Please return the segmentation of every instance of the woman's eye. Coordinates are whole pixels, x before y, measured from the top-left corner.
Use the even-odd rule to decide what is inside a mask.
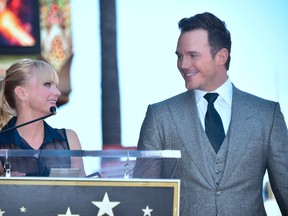
[[[45,84],[44,82],[44,86],[49,87],[51,86],[51,83],[50,82],[46,82]]]

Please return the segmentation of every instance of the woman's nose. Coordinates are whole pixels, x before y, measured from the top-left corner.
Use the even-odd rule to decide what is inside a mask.
[[[59,96],[57,97],[61,96],[61,92],[56,86],[55,91],[55,95]]]

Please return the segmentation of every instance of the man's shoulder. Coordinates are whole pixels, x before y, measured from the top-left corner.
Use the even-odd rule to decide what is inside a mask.
[[[246,103],[254,104],[269,105],[275,105],[277,102],[274,101],[257,95],[255,94],[250,93],[239,89],[235,87],[233,89],[233,100],[236,101],[240,100]]]

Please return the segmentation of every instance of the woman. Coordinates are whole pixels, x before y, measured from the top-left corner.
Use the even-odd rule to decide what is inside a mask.
[[[0,133],[0,149],[7,149],[56,150],[81,150],[80,142],[77,135],[73,130],[67,129],[56,129],[49,126],[44,120],[40,120],[16,129],[6,130],[12,127],[19,125],[49,114],[51,107],[56,107],[56,103],[58,98],[61,94],[57,86],[59,81],[58,76],[54,69],[47,63],[37,60],[23,59],[14,63],[11,67],[7,69],[6,74],[2,82],[2,86],[0,96],[0,126],[2,129]],[[71,167],[80,168],[78,176],[85,176],[82,158],[78,157],[73,158],[67,157],[23,157],[19,158],[8,157],[9,169],[11,164],[11,176],[49,176],[51,168],[69,168]],[[2,166],[4,165],[6,158],[1,158]],[[5,175],[3,167],[0,166],[0,173],[2,168],[2,175]]]

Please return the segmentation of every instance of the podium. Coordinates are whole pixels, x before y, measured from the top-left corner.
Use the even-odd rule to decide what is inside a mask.
[[[0,177],[0,189],[1,193],[0,212],[0,216],[35,215],[80,216],[88,215],[107,216],[124,216],[128,215],[153,216],[159,215],[172,216],[179,216],[180,180],[172,178],[181,156],[180,151],[173,150],[155,151],[119,150],[90,151],[66,150],[0,150],[0,156],[2,163],[6,169],[10,169],[10,175]],[[45,166],[49,168],[49,176],[14,176],[13,164],[22,160],[26,161],[29,159],[42,161],[41,166]],[[84,162],[84,168],[88,165],[96,168],[91,170],[84,176],[77,176],[78,172],[81,167],[68,167],[67,164],[53,164],[53,166],[44,163],[52,161],[65,161],[58,158],[81,158]],[[93,161],[93,164],[87,164],[86,161]]]

